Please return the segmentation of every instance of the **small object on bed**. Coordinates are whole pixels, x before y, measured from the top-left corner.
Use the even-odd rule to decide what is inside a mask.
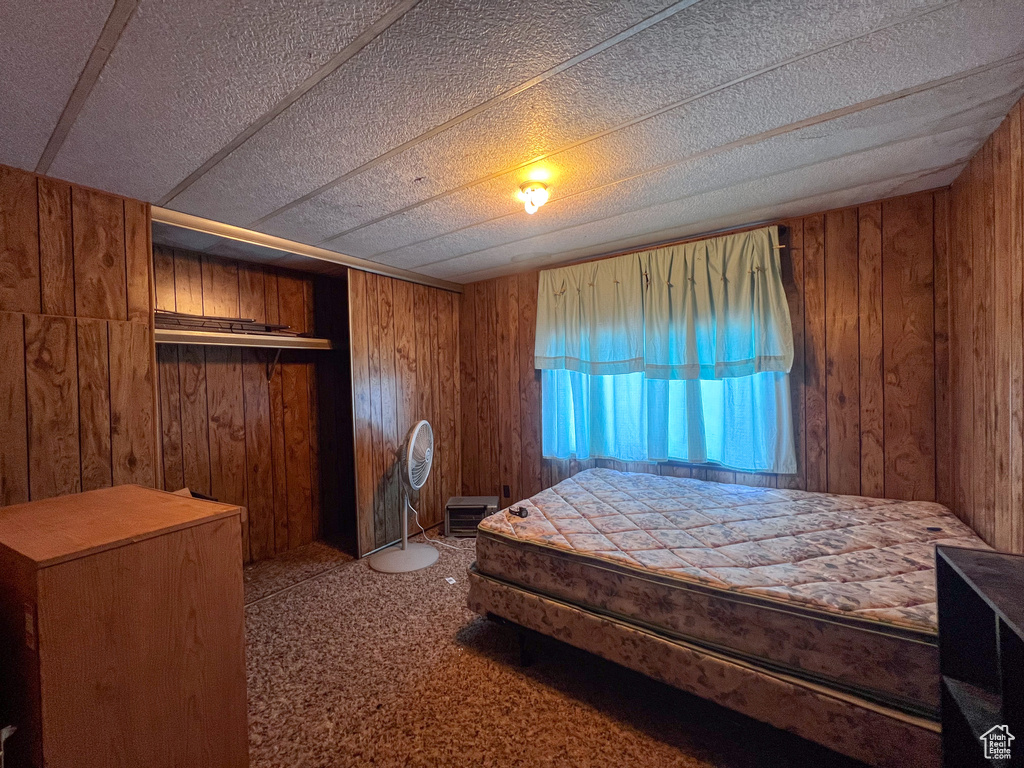
[[[508,512],[510,514],[524,519],[528,517],[529,513],[527,509],[520,506],[516,506],[509,509]]]

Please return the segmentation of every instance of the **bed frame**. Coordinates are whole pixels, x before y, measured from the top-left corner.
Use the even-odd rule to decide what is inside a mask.
[[[497,617],[566,643],[869,764],[886,768],[934,768],[940,764],[940,727],[937,722],[907,714],[828,687],[802,680],[672,638],[651,630],[559,601],[479,573],[474,565],[470,570],[469,608],[484,616]]]

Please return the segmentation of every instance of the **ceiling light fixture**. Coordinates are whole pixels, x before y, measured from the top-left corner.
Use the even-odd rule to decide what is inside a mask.
[[[546,184],[536,181],[531,181],[521,185],[517,196],[525,203],[525,209],[527,214],[533,214],[543,205],[548,201],[549,195]]]

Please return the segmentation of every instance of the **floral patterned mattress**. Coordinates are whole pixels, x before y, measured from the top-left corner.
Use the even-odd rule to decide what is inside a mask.
[[[917,714],[935,717],[938,691],[934,571],[934,545],[989,548],[942,505],[714,483],[696,480],[591,468],[514,506],[529,512],[523,519],[505,510],[482,521],[477,541],[477,571],[483,576],[502,581],[692,643]]]

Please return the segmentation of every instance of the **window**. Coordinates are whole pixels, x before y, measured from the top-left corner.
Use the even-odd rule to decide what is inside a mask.
[[[601,458],[628,461],[677,461],[691,463],[714,463],[746,472],[796,473],[788,374],[768,372],[720,380],[648,380],[642,372],[614,375],[590,375],[562,369],[542,371],[542,450],[545,458]]]
[[[546,457],[713,463],[742,471],[796,473],[788,372],[792,363],[792,333],[777,251],[777,228],[771,228],[542,272],[539,289],[535,365],[542,370],[542,452]]]

